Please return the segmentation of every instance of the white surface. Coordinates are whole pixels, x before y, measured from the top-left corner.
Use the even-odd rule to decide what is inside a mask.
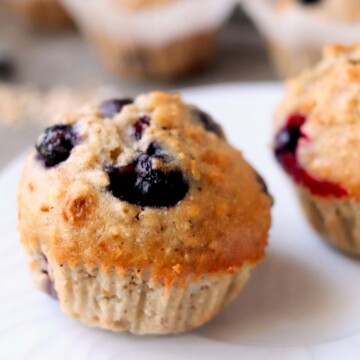
[[[194,33],[216,29],[223,23],[235,6],[235,0],[186,0],[170,2],[169,4],[161,5],[134,11],[120,5],[112,0],[89,0],[84,2],[83,0],[62,0],[64,5],[84,29],[91,34],[102,36],[105,34],[118,40],[132,45],[135,41],[135,43],[158,46],[175,39],[187,36]]]
[[[0,230],[2,235],[0,245],[0,359],[127,359],[154,359],[158,360],[193,359],[233,359],[260,360],[271,359],[307,360],[360,359],[360,287],[357,282],[360,277],[360,262],[341,255],[326,245],[308,226],[301,213],[289,183],[273,159],[269,146],[271,135],[271,114],[281,96],[281,87],[270,85],[228,85],[183,91],[185,98],[208,111],[223,123],[231,142],[243,150],[245,155],[265,177],[276,200],[273,210],[273,224],[267,258],[253,273],[250,282],[238,299],[208,325],[185,335],[166,337],[137,337],[125,334],[116,334],[86,327],[62,314],[56,302],[32,288],[24,255],[18,242],[16,223],[15,192],[21,166],[21,158],[8,167],[0,177]]]

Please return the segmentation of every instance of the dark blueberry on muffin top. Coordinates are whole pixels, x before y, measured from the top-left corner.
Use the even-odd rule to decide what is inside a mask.
[[[201,110],[197,109],[196,111],[197,117],[200,122],[206,130],[214,133],[220,137],[220,138],[224,138],[224,134],[221,126],[216,122],[213,119],[210,115],[205,112]]]
[[[174,169],[165,171],[161,169],[154,169],[152,161],[154,156],[142,153],[135,157],[131,164],[123,166],[117,167],[112,166],[105,169],[109,177],[110,182],[108,189],[114,196],[123,201],[143,207],[170,207],[175,205],[185,197],[189,189],[189,186],[182,173],[179,169]]]
[[[301,4],[308,5],[315,5],[320,3],[322,1],[320,0],[298,0]]]
[[[71,151],[75,145],[77,140],[77,137],[72,126],[70,125],[55,125],[45,129],[45,130],[39,138],[36,144],[36,149],[39,157],[44,163],[46,167],[51,167],[56,165],[66,160],[70,155]]]
[[[99,109],[100,112],[102,116],[110,118],[115,116],[116,114],[120,113],[124,106],[128,105],[133,103],[133,99],[128,98],[125,98],[121,99],[112,99],[104,101],[100,104]]]
[[[136,121],[132,127],[133,135],[136,140],[140,140],[142,138],[143,134],[146,129],[150,124],[151,120],[149,116],[145,115],[143,115]]]
[[[152,142],[148,147],[146,154],[155,158],[157,158],[166,163],[170,162],[172,159],[171,155],[166,151],[156,142]]]

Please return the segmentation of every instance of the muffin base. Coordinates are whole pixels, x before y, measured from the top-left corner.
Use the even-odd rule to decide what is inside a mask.
[[[301,71],[314,65],[321,59],[321,54],[322,52],[320,48],[315,46],[313,47],[304,45],[295,49],[287,47],[274,40],[267,39],[267,43],[271,60],[274,68],[279,77],[284,79],[298,75]]]
[[[98,51],[108,69],[117,74],[132,77],[142,78],[147,77],[168,80],[180,77],[180,76],[205,69],[213,60],[216,45],[217,31],[213,30],[209,30],[172,41],[166,44],[159,46],[153,46],[127,43],[120,40],[112,38],[105,34],[94,33],[90,36],[90,40]]]
[[[90,326],[94,326],[116,331],[127,331],[137,334],[162,334],[177,333],[198,327],[210,320],[231,300],[238,294],[245,284],[249,276],[252,265],[246,264],[233,273],[205,274],[198,278],[189,276],[184,285],[175,284],[167,286],[151,279],[151,272],[140,272],[135,269],[122,272],[115,269],[104,271],[98,268],[90,269],[84,266],[71,267],[65,264],[56,264],[44,257],[41,253],[37,252],[31,256],[30,267],[33,281],[35,286],[53,296],[57,294],[59,301],[64,312]],[[54,292],[53,284],[55,284],[56,292]]]
[[[310,194],[308,190],[298,187],[297,191],[303,209],[309,221],[317,232],[327,241],[336,248],[350,255],[356,256],[360,256],[360,203],[357,201],[352,201],[347,199],[325,198],[317,197]]]
[[[19,16],[26,22],[32,26],[38,28],[57,29],[71,27],[73,23],[70,17],[57,0],[6,0],[6,4]]]

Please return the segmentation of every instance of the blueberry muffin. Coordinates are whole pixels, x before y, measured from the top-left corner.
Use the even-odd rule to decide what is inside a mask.
[[[215,52],[217,33],[233,7],[235,0],[108,0],[85,2],[81,0],[62,0],[64,4],[73,15],[86,36],[97,50],[107,68],[117,74],[130,77],[170,79],[179,77],[185,74],[204,69],[211,62]]]
[[[243,0],[246,7],[266,39],[274,66],[280,76],[287,77],[296,75],[302,70],[317,63],[321,58],[321,51],[324,46],[334,43],[350,44],[355,41],[359,41],[360,25],[360,2],[356,0],[263,0],[257,1]]]
[[[276,113],[276,132],[274,149],[276,157],[295,185],[305,212],[310,222],[319,233],[333,245],[351,254],[360,255],[360,201],[360,172],[359,168],[360,154],[360,44],[348,46],[331,46],[325,49],[323,60],[314,68],[303,72],[300,76],[287,82],[287,95]]]
[[[20,17],[26,22],[31,25],[38,28],[55,29],[68,27],[72,25],[72,22],[69,16],[60,3],[60,0],[5,0],[5,1],[9,8],[13,10],[14,13]]]
[[[89,325],[120,331],[128,331],[140,334],[157,334],[176,333],[200,326],[214,317],[243,287],[253,267],[263,258],[270,224],[270,209],[271,199],[261,178],[236,150],[227,143],[221,128],[209,115],[193,106],[184,104],[177,94],[155,93],[131,99],[113,99],[63,118],[61,123],[46,129],[27,158],[19,187],[18,202],[21,241],[30,259],[30,268],[35,285],[60,300],[61,307],[68,314]]]

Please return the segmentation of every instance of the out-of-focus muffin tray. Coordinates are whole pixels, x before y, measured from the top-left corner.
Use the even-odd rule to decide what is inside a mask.
[[[222,31],[220,42],[219,56],[214,66],[204,73],[188,77],[174,83],[127,81],[108,74],[103,68],[85,42],[75,29],[62,32],[44,32],[34,31],[25,26],[6,11],[0,2],[0,53],[6,51],[12,56],[17,66],[17,74],[16,79],[21,82],[39,85],[43,87],[62,85],[78,86],[90,83],[104,83],[115,82],[133,94],[159,87],[166,88],[180,87],[239,80],[272,80],[274,76],[267,61],[266,51],[263,47],[262,41],[251,23],[238,11]]]
[[[266,51],[258,34],[249,21],[241,14],[237,13],[222,31],[219,52],[221,53],[213,67],[206,72],[171,83],[164,83],[152,81],[130,81],[111,76],[103,68],[79,34],[74,29],[61,32],[39,32],[30,30],[6,11],[0,1],[0,58],[5,55],[11,58],[15,66],[14,79],[21,89],[10,89],[16,99],[18,90],[23,93],[24,88],[46,97],[51,93],[57,92],[59,88],[68,90],[74,93],[105,84],[111,84],[116,86],[120,94],[130,96],[156,89],[166,90],[198,85],[212,84],[233,81],[273,80],[274,76],[267,60]],[[33,143],[35,136],[39,133],[43,120],[36,117],[29,121],[26,117],[19,117],[9,122],[9,118],[2,118],[0,109],[0,169],[13,157],[27,146]],[[18,111],[24,114],[24,109],[17,103]],[[0,89],[0,102],[5,101]],[[55,108],[46,107],[54,113]],[[18,129],[19,121],[22,126]]]

